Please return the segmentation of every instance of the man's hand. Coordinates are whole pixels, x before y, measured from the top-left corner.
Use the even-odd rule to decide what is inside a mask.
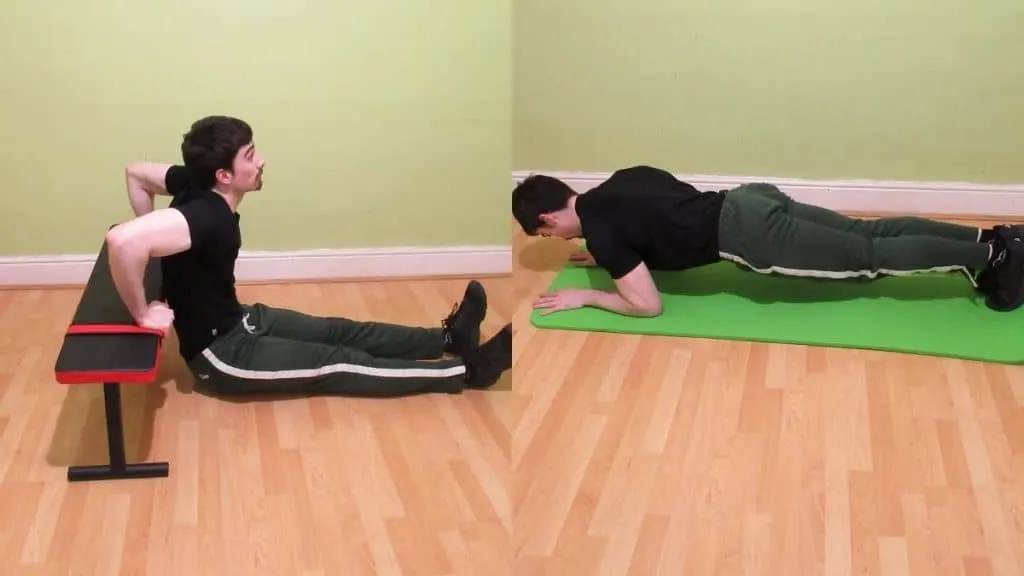
[[[662,304],[660,295],[646,266],[641,263],[628,273],[615,281],[616,290],[612,291],[585,289],[568,289],[542,294],[534,301],[534,308],[546,310],[541,315],[546,315],[556,311],[576,309],[588,306],[599,308],[632,317],[654,317],[662,314]]]
[[[584,307],[594,307],[633,317],[651,317],[659,315],[661,311],[660,302],[644,306],[634,305],[617,292],[586,289],[565,289],[541,294],[534,302],[534,308],[544,310],[540,315],[545,315],[559,311],[576,309]]]
[[[568,310],[580,308],[586,305],[590,300],[589,290],[575,289],[566,289],[558,291],[545,293],[538,296],[534,303],[534,308],[546,310],[541,315],[545,315],[562,310]]]
[[[577,266],[586,267],[592,267],[597,265],[592,255],[587,250],[583,249],[570,255],[569,261]]]
[[[143,328],[159,330],[161,333],[166,334],[173,322],[174,318],[173,310],[163,302],[155,301],[150,303],[142,316],[136,319],[139,326]]]

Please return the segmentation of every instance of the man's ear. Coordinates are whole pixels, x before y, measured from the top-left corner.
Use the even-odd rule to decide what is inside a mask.
[[[552,227],[556,225],[558,220],[557,216],[553,214],[540,214],[539,219],[542,225]]]
[[[230,184],[232,176],[229,170],[222,169],[218,169],[215,174],[216,182],[223,184]]]

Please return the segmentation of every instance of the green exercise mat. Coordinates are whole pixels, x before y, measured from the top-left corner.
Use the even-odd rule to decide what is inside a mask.
[[[561,311],[543,315],[534,309],[530,322],[541,328],[754,341],[879,350],[1015,364],[1024,362],[1024,308],[1008,313],[989,310],[962,274],[931,274],[908,277],[889,277],[873,280],[824,280],[768,276],[746,271],[733,264],[724,262],[692,270],[653,274],[662,296],[663,315],[653,318],[633,318],[594,308]],[[567,265],[552,282],[551,289],[574,288],[614,289],[614,285],[605,270]]]

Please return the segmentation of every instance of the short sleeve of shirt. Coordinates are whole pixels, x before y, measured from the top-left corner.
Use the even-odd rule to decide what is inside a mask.
[[[182,213],[189,227],[191,242],[191,249],[201,251],[207,246],[216,243],[218,234],[223,230],[220,220],[225,210],[223,206],[219,206],[218,202],[222,203],[219,199],[213,198],[199,197],[172,207]]]
[[[196,187],[188,169],[184,166],[180,165],[171,165],[165,175],[165,187],[169,194],[175,197],[187,192],[196,190]]]
[[[586,248],[592,256],[596,264],[607,271],[613,280],[618,280],[633,270],[644,261],[641,257],[618,238],[610,228],[602,226],[586,236]]]

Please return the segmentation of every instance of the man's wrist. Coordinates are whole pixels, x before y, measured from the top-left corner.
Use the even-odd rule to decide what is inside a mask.
[[[148,302],[146,301],[144,289],[140,287],[138,290],[132,288],[130,294],[124,294],[122,300],[125,304],[128,311],[136,323],[140,323],[145,317],[149,308]]]
[[[583,293],[583,301],[585,306],[604,308],[606,309],[613,308],[621,308],[625,302],[616,292],[606,291],[595,289],[585,289]]]
[[[585,306],[595,307],[625,315],[632,316],[649,316],[653,315],[651,312],[635,305],[622,296],[621,294],[615,291],[589,290],[584,291],[582,300]]]

